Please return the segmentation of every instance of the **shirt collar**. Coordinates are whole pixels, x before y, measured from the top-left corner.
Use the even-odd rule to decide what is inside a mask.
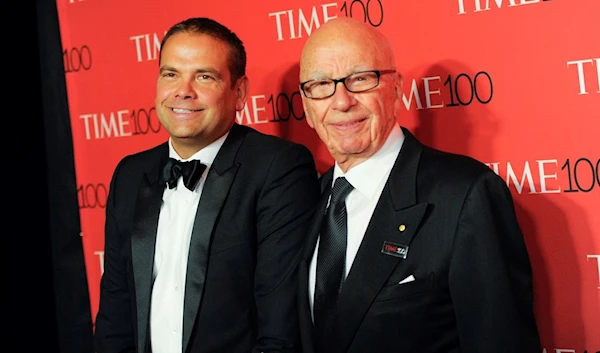
[[[374,154],[363,162],[353,167],[344,174],[336,161],[333,173],[333,183],[337,177],[344,176],[356,190],[371,200],[380,189],[379,185],[386,180],[395,162],[404,141],[405,137],[399,125],[395,124],[382,147]]]
[[[184,160],[177,153],[174,149],[172,145],[172,138],[169,138],[169,157],[182,161],[199,160],[208,167],[207,169],[212,165],[217,154],[224,142],[229,133],[228,131],[221,137],[202,149],[197,152],[190,157]]]

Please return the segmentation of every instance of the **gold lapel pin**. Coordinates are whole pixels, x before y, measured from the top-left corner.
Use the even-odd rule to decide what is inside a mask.
[[[398,229],[401,233],[402,232],[406,230],[406,225],[402,224],[398,227]]]

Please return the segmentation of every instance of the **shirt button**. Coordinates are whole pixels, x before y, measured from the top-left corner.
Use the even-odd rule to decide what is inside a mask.
[[[179,290],[179,286],[175,286],[175,291],[178,291]]]
[[[174,335],[175,335],[177,331],[174,329],[172,331],[173,336]]]

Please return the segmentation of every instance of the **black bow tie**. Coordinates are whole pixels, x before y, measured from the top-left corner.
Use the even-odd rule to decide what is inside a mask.
[[[183,177],[184,184],[188,189],[193,191],[207,165],[202,164],[199,160],[194,160],[186,162],[181,161],[171,158],[170,157],[164,166],[162,171],[161,182],[166,182],[169,188],[173,189],[177,184],[179,177]]]

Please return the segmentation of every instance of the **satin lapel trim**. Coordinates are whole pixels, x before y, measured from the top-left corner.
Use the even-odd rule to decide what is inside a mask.
[[[131,251],[132,263],[135,286],[136,305],[138,324],[138,352],[143,353],[147,341],[147,332],[149,321],[150,300],[153,280],[152,276],[153,272],[154,255],[159,214],[164,190],[164,186],[158,183],[159,162],[155,167],[144,176],[139,190],[134,218],[134,222],[131,240]]]
[[[183,352],[187,349],[196,318],[201,305],[209,258],[212,237],[217,218],[221,211],[240,164],[234,164],[236,155],[241,145],[245,135],[244,131],[234,124],[224,144],[221,148],[207,176],[195,217],[190,244],[186,280],[186,292],[184,300],[183,335]]]
[[[338,343],[339,352],[346,352],[359,326],[376,296],[396,267],[402,266],[405,260],[397,257],[381,253],[384,242],[388,242],[408,246],[408,257],[410,257],[410,245],[423,218],[427,209],[427,202],[417,203],[417,196],[416,189],[418,164],[423,147],[413,136],[409,131],[403,128],[405,140],[391,173],[390,177],[372,217],[340,295],[336,339]],[[399,230],[399,225],[404,225],[404,231]]]

